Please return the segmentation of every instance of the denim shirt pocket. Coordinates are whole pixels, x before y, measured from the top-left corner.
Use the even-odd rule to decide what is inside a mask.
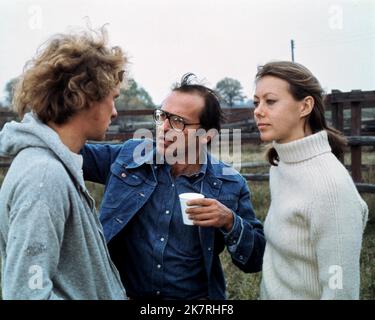
[[[220,192],[217,197],[217,200],[233,211],[236,212],[238,208],[239,204],[239,199],[240,195],[239,193],[240,189],[238,187],[238,182],[232,178],[230,177],[221,177],[222,185]]]
[[[215,199],[223,204],[227,207],[235,212],[238,208],[239,196],[237,184],[237,181],[232,178],[228,177],[223,177],[219,179],[215,177],[207,177],[206,182],[204,185],[204,193],[206,197]]]
[[[127,201],[132,202],[139,198],[138,194],[142,188],[142,184],[144,183],[144,179],[141,175],[137,175],[137,174],[126,169],[124,165],[118,162],[114,162],[111,167],[111,174],[103,197],[102,208],[109,208],[114,209],[118,208],[123,201]]]

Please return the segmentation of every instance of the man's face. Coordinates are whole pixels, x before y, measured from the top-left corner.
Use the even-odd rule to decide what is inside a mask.
[[[186,157],[188,156],[189,144],[190,144],[192,148],[196,149],[196,139],[188,139],[188,130],[200,128],[200,115],[204,107],[204,99],[197,94],[191,93],[184,93],[176,91],[173,91],[164,101],[161,109],[170,114],[181,117],[184,121],[187,124],[182,132],[178,132],[172,128],[168,119],[166,119],[161,124],[157,126],[157,150],[159,154],[163,155],[167,158],[173,156],[173,150],[179,150],[184,149]],[[195,124],[193,125],[187,125],[189,124]],[[174,143],[172,147],[170,146]]]
[[[106,132],[113,119],[117,117],[117,111],[115,107],[115,99],[119,96],[120,92],[120,87],[118,86],[110,92],[106,97],[99,101],[93,102],[91,104],[87,114],[87,125],[89,126],[88,135],[87,139],[92,140],[100,141],[105,139]]]

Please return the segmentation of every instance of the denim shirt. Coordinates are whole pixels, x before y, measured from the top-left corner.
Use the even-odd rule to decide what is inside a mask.
[[[128,261],[137,261],[137,264],[123,262],[120,272],[126,286],[128,295],[132,298],[151,297],[162,299],[183,299],[188,300],[206,298],[208,294],[207,276],[205,271],[203,253],[200,243],[198,227],[184,225],[182,218],[178,194],[186,192],[196,192],[202,185],[206,164],[202,165],[200,173],[191,177],[181,175],[173,179],[170,172],[171,167],[167,164],[157,166],[156,173],[158,186],[145,204],[120,233],[117,237],[123,248],[123,254],[122,259]]]
[[[131,263],[136,266],[141,262],[135,261],[124,255],[124,242],[128,239],[121,237],[122,231],[139,214],[148,201],[152,201],[152,196],[160,186],[158,182],[155,161],[155,146],[150,140],[128,140],[122,145],[87,144],[82,151],[84,161],[83,170],[85,179],[106,185],[100,211],[100,217],[111,256],[119,270],[124,270],[124,265]],[[206,198],[216,199],[232,210],[234,217],[233,229],[228,233],[221,229],[210,227],[198,227],[199,241],[201,247],[208,288],[208,299],[225,299],[225,281],[219,256],[226,245],[234,264],[245,272],[257,272],[261,270],[265,245],[265,241],[262,224],[256,218],[250,200],[250,192],[246,181],[239,173],[222,162],[212,161],[212,157],[208,153],[206,172],[202,178],[203,192]],[[143,145],[145,150],[142,159],[134,159],[134,151]]]

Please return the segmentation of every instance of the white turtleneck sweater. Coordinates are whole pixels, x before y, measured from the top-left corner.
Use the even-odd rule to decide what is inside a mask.
[[[267,243],[264,256],[261,289],[261,299],[359,299],[360,267],[359,263],[363,231],[367,220],[368,212],[367,206],[360,196],[347,170],[331,152],[325,130],[301,139],[284,144],[272,143],[280,158],[279,166],[271,166],[270,173],[271,204],[264,226]]]

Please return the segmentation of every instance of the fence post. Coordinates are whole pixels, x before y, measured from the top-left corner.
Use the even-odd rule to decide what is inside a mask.
[[[332,122],[333,127],[340,131],[344,134],[343,129],[344,131],[344,103],[332,103],[331,106],[332,114],[331,112]],[[344,155],[342,155],[339,160],[344,164]]]
[[[351,163],[352,177],[355,182],[361,182],[362,178],[361,173],[361,145],[355,145],[351,147]],[[361,102],[355,101],[351,101],[351,136],[361,136]]]
[[[344,124],[344,117],[343,113],[344,107],[344,103],[334,103],[331,105],[332,111],[332,123],[333,127],[342,132],[343,132]]]

